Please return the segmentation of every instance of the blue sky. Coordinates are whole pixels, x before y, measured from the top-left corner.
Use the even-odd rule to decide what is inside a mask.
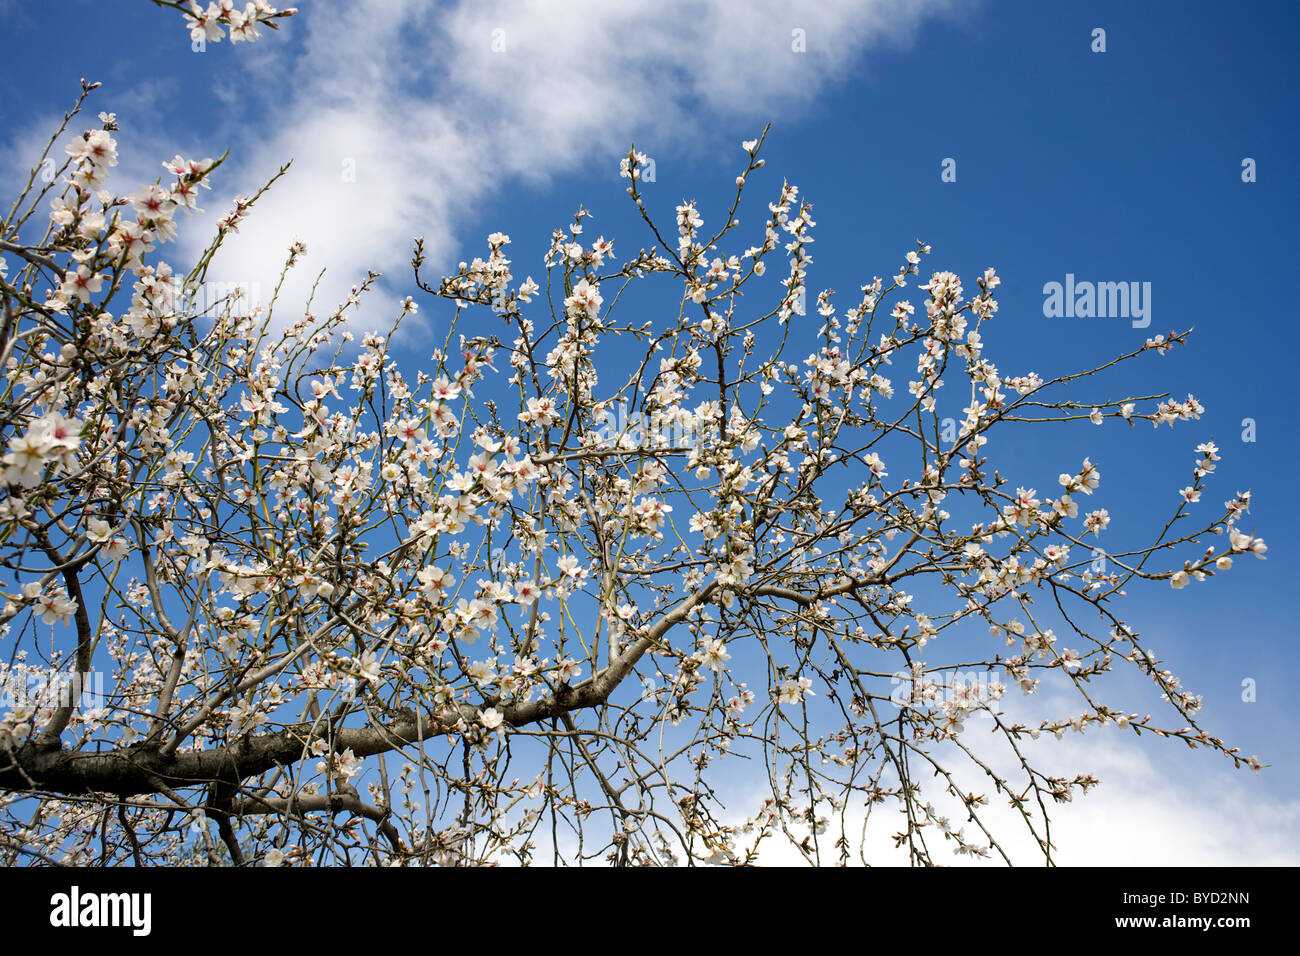
[[[738,144],[773,124],[749,206],[755,218],[786,177],[816,204],[811,289],[839,288],[842,301],[875,275],[889,276],[917,237],[933,246],[927,265],[973,278],[992,264],[1001,276],[1000,312],[983,337],[1002,373],[1053,375],[1098,364],[1160,333],[1196,327],[1189,347],[1139,361],[1100,382],[1092,396],[1193,392],[1207,409],[1200,421],[1163,429],[1082,423],[1055,435],[1028,433],[998,449],[1016,464],[1014,481],[1046,491],[1086,454],[1100,465],[1112,526],[1164,524],[1191,472],[1196,444],[1214,438],[1224,458],[1199,508],[1216,508],[1238,490],[1253,489],[1252,526],[1269,544],[1268,560],[1239,559],[1234,570],[1176,593],[1160,582],[1130,589],[1129,618],[1205,702],[1203,726],[1273,765],[1257,778],[1205,753],[1116,739],[1097,757],[1118,779],[1111,812],[1130,812],[1153,835],[1229,819],[1229,835],[1192,848],[1202,859],[1249,862],[1253,849],[1300,836],[1296,749],[1294,589],[1296,392],[1289,295],[1297,264],[1297,69],[1292,55],[1300,13],[1292,3],[820,3],[793,15],[777,4],[578,3],[544,9],[530,3],[300,3],[301,14],[251,46],[192,52],[179,17],[145,3],[70,1],[58,5],[0,2],[8,95],[0,101],[0,184],[11,185],[86,77],[105,83],[87,112],[117,111],[121,190],[152,180],[172,154],[232,155],[175,257],[194,252],[234,193],[251,193],[287,158],[297,165],[215,266],[220,277],[266,283],[292,237],[306,239],[312,270],[328,265],[335,295],[372,267],[387,274],[383,290],[362,313],[386,328],[393,301],[413,292],[408,262],[412,235],[428,236],[433,272],[484,252],[487,232],[509,232],[517,273],[540,275],[546,240],[582,203],[595,214],[587,231],[614,237],[623,256],[650,242],[617,178],[617,160],[632,140],[656,161],[646,199],[665,219],[687,197],[716,221],[743,158]],[[1151,283],[1151,327],[1139,329],[1123,318],[1046,318],[1042,286],[1070,274],[1081,280]],[[427,302],[407,338],[413,350],[433,350],[443,306]],[[1242,182],[1243,159],[1255,160],[1258,181]],[[1240,700],[1245,678],[1257,681],[1257,700]],[[941,181],[941,163],[955,159],[956,182]],[[1106,52],[1092,52],[1094,28],[1105,29]],[[1100,842],[1122,854],[1123,830]],[[1245,418],[1254,419],[1256,441],[1241,440]],[[804,31],[805,52],[792,50],[794,30]]]

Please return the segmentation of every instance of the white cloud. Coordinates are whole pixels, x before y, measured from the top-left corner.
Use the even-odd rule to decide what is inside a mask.
[[[1201,751],[1198,760],[1213,763],[1200,773],[1168,774],[1135,744],[1102,741],[1082,749],[1080,756],[1104,783],[1090,795],[1063,808],[1055,841],[1061,849],[1060,862],[1071,865],[1213,865],[1297,865],[1300,861],[1300,799],[1281,800],[1268,795],[1263,781],[1248,771],[1234,771],[1223,758]]]
[[[1035,759],[1063,777],[1087,771],[1101,780],[1100,786],[1066,804],[1050,804],[1055,863],[1062,866],[1294,866],[1300,863],[1300,798],[1279,798],[1270,794],[1265,779],[1245,770],[1235,770],[1224,759],[1204,750],[1181,754],[1176,764],[1158,753],[1173,744],[1169,741],[1134,738],[1116,728],[1057,740],[1045,738],[1035,745]],[[990,795],[990,806],[981,811],[993,833],[1016,865],[1041,865],[1042,858],[1019,818]],[[906,851],[895,849],[889,835],[903,827],[895,807],[887,802],[874,812],[867,840],[867,858],[874,865],[906,865]],[[765,865],[806,865],[800,853],[778,836],[762,850],[760,862]],[[953,845],[935,836],[929,842],[934,861],[946,866],[1001,864],[999,857],[981,861],[951,853]],[[979,830],[951,808],[945,811],[955,827],[964,827],[968,838],[979,843]],[[851,844],[861,834],[862,812],[854,807],[848,815]],[[836,862],[832,843],[840,831],[833,829],[823,840],[823,864]],[[1011,777],[1014,768],[994,763],[994,769]],[[755,790],[748,802],[756,808],[764,795]],[[977,779],[967,776],[964,782],[978,788]]]
[[[233,144],[232,163],[219,172],[218,190],[251,192],[291,156],[296,162],[214,263],[213,278],[271,287],[290,241],[299,236],[308,243],[308,256],[286,289],[284,322],[296,319],[306,291],[321,266],[329,268],[315,312],[324,312],[370,269],[385,272],[403,292],[410,291],[411,237],[423,234],[435,272],[461,258],[458,222],[511,179],[535,180],[600,164],[611,170],[632,139],[683,152],[735,146],[768,120],[785,117],[850,68],[868,48],[884,43],[905,43],[922,19],[954,8],[954,0],[922,0],[909,4],[836,0],[794,14],[776,0],[737,5],[720,0],[549,3],[537,0],[439,5],[421,0],[371,2],[306,8],[289,28],[307,31],[304,50],[294,62],[258,57],[249,74],[280,95],[270,115],[249,115],[246,142]],[[362,326],[386,326],[396,304],[372,299]],[[187,231],[195,253],[206,232],[195,224]],[[806,53],[793,51],[795,29],[804,30]],[[225,209],[215,193],[207,204],[213,217]],[[277,44],[279,37],[268,34],[257,46]]]

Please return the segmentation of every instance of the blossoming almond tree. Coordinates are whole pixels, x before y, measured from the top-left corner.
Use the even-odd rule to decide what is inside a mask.
[[[1266,547],[1246,526],[1247,492],[1205,517],[1218,448],[1196,445],[1185,490],[1169,489],[1170,514],[1096,562],[1092,542],[1121,535],[1102,506],[1101,468],[1081,450],[1048,491],[1015,485],[1016,463],[990,464],[998,434],[1083,419],[1177,425],[1204,411],[1194,397],[1086,395],[1101,368],[1007,373],[985,353],[979,330],[997,318],[995,271],[978,276],[973,296],[951,271],[922,272],[923,243],[842,310],[826,290],[806,309],[813,217],[795,185],[782,184],[748,232],[737,219],[743,193],[762,167],[762,137],[745,143],[733,202],[716,217],[685,201],[668,230],[639,188],[644,156],[630,151],[621,168],[652,245],[620,261],[611,239],[586,237],[585,210],[554,234],[536,280],[515,275],[505,234],[489,235],[486,254],[433,283],[417,239],[414,282],[452,313],[445,341],[424,367],[409,368],[391,344],[411,297],[384,335],[349,332],[374,275],[332,312],[285,320],[282,303],[203,295],[207,266],[258,198],[239,199],[205,254],[182,275],[159,256],[221,162],[173,158],[158,182],[121,198],[103,189],[116,157],[114,117],[73,141],[55,181],[32,179],[0,226],[3,497],[0,506],[6,706],[0,709],[0,854],[6,862],[173,863],[193,859],[249,863],[752,862],[779,844],[814,862],[873,861],[868,835],[880,831],[916,865],[948,861],[941,848],[1011,862],[1007,814],[1040,862],[1055,861],[1049,810],[1097,781],[1039,770],[1030,739],[1106,725],[1179,740],[1258,766],[1197,725],[1198,702],[1150,652],[1120,606],[1126,589],[1201,582]],[[1165,722],[1107,705],[1097,695],[1117,666],[1144,673],[1168,702]],[[1015,711],[1043,680],[1075,691],[1074,712],[1027,723]],[[959,390],[965,416],[947,437],[937,410],[945,388]],[[1157,337],[1113,362],[1155,361],[1186,334]],[[671,310],[637,308],[671,285]],[[192,30],[231,23],[216,4]],[[240,24],[279,14],[252,4]],[[295,243],[281,279],[307,251]],[[951,681],[954,666],[984,678]]]

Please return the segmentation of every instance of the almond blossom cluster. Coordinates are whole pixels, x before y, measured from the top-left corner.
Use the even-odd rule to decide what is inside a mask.
[[[261,36],[259,26],[279,29],[274,19],[296,15],[294,7],[278,10],[264,0],[251,0],[241,7],[233,0],[212,0],[205,9],[197,0],[189,0],[188,6],[163,0],[160,5],[171,6],[185,13],[186,23],[192,43],[218,43],[228,35],[231,43],[254,42]]]
[[[81,421],[66,417],[59,411],[51,411],[31,422],[23,434],[10,440],[4,459],[4,482],[22,487],[32,487],[40,483],[46,475],[47,466],[53,466],[55,473],[69,470],[75,465],[77,452],[81,445],[80,435],[85,426]]]

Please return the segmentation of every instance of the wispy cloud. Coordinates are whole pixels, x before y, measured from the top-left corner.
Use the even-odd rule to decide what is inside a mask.
[[[722,0],[547,3],[537,0],[441,5],[423,0],[371,2],[309,7],[292,27],[307,31],[302,51],[291,63],[261,57],[250,70],[286,93],[264,116],[251,105],[246,134],[218,182],[250,192],[291,156],[295,164],[215,263],[214,278],[268,285],[295,236],[310,247],[302,272],[286,290],[285,302],[300,301],[319,267],[329,268],[321,299],[332,303],[371,268],[406,282],[412,237],[423,234],[434,265],[455,262],[460,224],[478,203],[514,180],[532,180],[614,162],[632,139],[683,152],[729,145],[758,124],[806,104],[875,46],[906,43],[923,19],[956,8],[950,0],[921,0],[908,4],[838,0],[795,12],[775,0],[737,6]],[[381,325],[390,313],[384,310],[365,312]],[[189,229],[196,245],[205,230]]]

